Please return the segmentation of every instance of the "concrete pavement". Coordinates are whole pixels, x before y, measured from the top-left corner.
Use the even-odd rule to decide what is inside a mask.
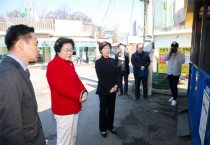
[[[94,66],[82,66],[76,68],[77,73],[89,92],[88,96],[88,100],[83,104],[82,110],[79,115],[79,121],[77,142],[76,145],[110,145],[108,144],[117,145],[177,145],[177,144],[187,140],[190,138],[176,138],[177,112],[177,107],[171,107],[169,102],[167,101],[171,96],[155,94],[149,97],[151,101],[147,102],[142,99],[142,97],[137,101],[133,101],[134,94],[133,85],[134,81],[133,74],[129,74],[129,89],[130,97],[117,95],[114,126],[118,132],[117,137],[108,131],[108,136],[105,138],[101,137],[99,129],[99,98],[95,93],[97,85],[97,78]],[[46,139],[50,140],[49,141],[48,145],[56,145],[56,123],[54,117],[50,108],[51,104],[50,90],[46,78],[46,68],[41,68],[37,69],[30,69],[31,77],[32,82],[34,87],[39,108],[38,109],[40,117],[43,127]]]

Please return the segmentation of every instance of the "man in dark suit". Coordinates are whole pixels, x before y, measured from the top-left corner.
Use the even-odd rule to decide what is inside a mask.
[[[119,73],[119,77],[120,79],[119,84],[120,92],[119,96],[123,95],[123,92],[124,92],[125,95],[130,96],[128,93],[128,75],[130,74],[129,61],[130,61],[129,59],[129,55],[126,51],[125,53],[125,45],[121,43],[118,46],[118,47],[120,51],[115,55],[115,59],[117,67],[117,69]],[[122,82],[124,76],[124,83],[125,81],[124,87],[124,91],[123,91],[123,87]]]
[[[40,120],[37,111],[37,104],[34,91],[32,84],[30,80],[30,74],[27,68],[28,63],[37,61],[38,54],[40,51],[38,47],[37,48],[38,43],[37,39],[34,33],[34,28],[23,25],[14,25],[9,27],[6,33],[5,40],[9,55],[0,63],[0,127],[0,145],[46,145],[45,139]]]
[[[140,43],[140,44],[137,45],[137,50],[133,55],[132,53],[131,62],[134,68],[135,85],[135,96],[134,101],[138,100],[139,98],[140,93],[139,89],[141,81],[142,79],[143,89],[144,100],[149,101],[151,101],[148,98],[148,91],[147,86],[148,82],[148,78],[149,72],[147,75],[143,76],[139,76],[139,72],[140,73],[144,71],[146,71],[146,68],[147,70],[150,64],[150,58],[148,54],[149,53],[147,53],[143,51],[144,45]]]

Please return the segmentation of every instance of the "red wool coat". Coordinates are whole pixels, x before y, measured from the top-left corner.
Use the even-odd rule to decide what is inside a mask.
[[[47,67],[47,71],[46,75],[51,92],[51,108],[53,113],[57,115],[66,115],[78,113],[80,110],[81,112],[82,105],[79,101],[81,94],[82,91],[86,89],[80,80],[76,72],[75,73],[75,68],[72,62],[71,61],[67,62],[56,55],[53,60],[50,61]]]

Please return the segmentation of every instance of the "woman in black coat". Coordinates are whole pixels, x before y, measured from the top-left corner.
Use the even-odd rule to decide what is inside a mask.
[[[96,71],[98,79],[98,84],[96,94],[98,94],[100,99],[100,103],[99,122],[99,128],[103,137],[107,137],[106,129],[110,130],[113,134],[117,134],[117,133],[113,126],[114,120],[115,103],[116,97],[116,92],[118,91],[119,77],[116,65],[115,60],[111,58],[109,58],[109,55],[111,51],[111,44],[108,42],[103,41],[99,46],[99,50],[102,55],[101,58],[96,61],[95,66]]]

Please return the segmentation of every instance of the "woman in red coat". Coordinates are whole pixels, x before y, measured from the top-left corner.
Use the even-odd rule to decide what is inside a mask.
[[[54,47],[56,54],[53,60],[50,61],[47,68],[47,74],[46,74],[48,82],[51,92],[51,107],[52,111],[55,115],[55,119],[57,124],[57,145],[74,145],[76,141],[77,131],[78,117],[78,113],[81,111],[82,105],[81,103],[85,102],[87,98],[87,91],[86,89],[80,80],[76,72],[73,64],[70,60],[73,53],[74,48],[74,44],[73,40],[68,38],[60,37],[55,43]]]

